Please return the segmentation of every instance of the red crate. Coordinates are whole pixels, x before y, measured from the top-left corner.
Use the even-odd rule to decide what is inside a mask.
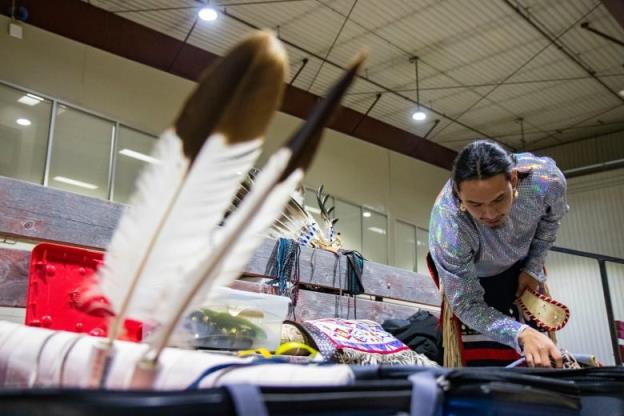
[[[78,309],[77,302],[81,294],[85,289],[85,284],[103,262],[104,252],[51,243],[42,243],[35,246],[32,250],[29,273],[25,325],[83,333],[95,336],[106,336],[108,328],[108,318],[87,314]],[[131,341],[142,341],[142,323],[134,320],[124,320],[125,334],[120,338]]]

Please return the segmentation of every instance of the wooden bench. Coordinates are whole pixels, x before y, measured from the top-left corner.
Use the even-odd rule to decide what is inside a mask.
[[[104,250],[110,239],[123,209],[123,205],[28,183],[0,176],[0,307],[4,307],[4,316],[11,315],[12,308],[24,308],[31,247],[41,241],[54,242]],[[332,317],[354,318],[357,307],[357,319],[369,319],[379,322],[389,318],[406,318],[420,309],[427,309],[438,313],[440,300],[438,292],[429,276],[371,262],[366,261],[362,278],[365,294],[354,298],[345,294],[341,286],[346,280],[347,267],[346,256],[303,247],[300,256],[300,288],[296,316],[298,320]],[[267,239],[258,249],[246,270],[245,276],[263,277],[265,271],[276,241]],[[266,284],[240,279],[232,287],[255,292],[274,293],[274,289]],[[341,264],[336,267],[336,260]]]

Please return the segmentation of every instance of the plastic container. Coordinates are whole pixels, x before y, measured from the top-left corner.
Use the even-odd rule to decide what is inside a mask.
[[[243,291],[221,287],[216,289],[213,297],[208,301],[202,303],[186,317],[183,326],[193,345],[197,348],[228,350],[238,350],[264,348],[273,351],[280,345],[281,327],[288,314],[290,301],[287,297]]]
[[[26,325],[73,332],[86,333],[93,336],[106,336],[108,329],[108,318],[86,314],[77,308],[77,301],[82,291],[86,289],[85,284],[103,262],[104,253],[102,251],[90,250],[71,246],[48,243],[40,243],[32,249],[29,273],[25,321]],[[127,319],[124,323],[125,333],[122,339],[130,341],[140,341],[142,337],[142,322]]]

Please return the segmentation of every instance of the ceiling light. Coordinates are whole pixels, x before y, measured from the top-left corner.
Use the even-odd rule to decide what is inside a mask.
[[[419,82],[419,76],[418,65],[419,57],[415,56],[410,58],[410,63],[414,63],[415,69],[415,74],[416,96],[417,96],[416,101],[417,107],[416,111],[412,115],[412,119],[416,121],[422,121],[426,119],[427,115],[421,110],[420,105]]]
[[[371,217],[372,214],[370,212],[366,211],[365,211],[362,213],[363,217],[367,218]]]
[[[623,97],[624,97],[624,89],[620,90],[618,94]]]
[[[416,121],[421,121],[426,119],[426,113],[420,110],[416,110],[412,115],[412,119]]]
[[[55,176],[53,179],[56,181],[83,188],[94,190],[98,188],[99,187],[93,184],[84,182],[69,178],[61,176]]]
[[[198,13],[199,18],[205,21],[215,21],[218,17],[218,15],[217,11],[210,7],[203,7]]]
[[[43,101],[44,101],[44,99],[33,94],[28,93],[17,100],[19,102],[26,105],[33,106],[38,104]]]
[[[23,126],[29,126],[32,124],[30,120],[25,118],[18,118],[16,121],[17,124]]]
[[[159,163],[159,160],[155,158],[139,152],[129,149],[125,148],[120,151],[119,150],[119,154],[139,160],[145,162],[155,164]]]

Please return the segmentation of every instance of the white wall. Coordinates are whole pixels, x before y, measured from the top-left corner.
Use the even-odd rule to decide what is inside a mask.
[[[31,89],[96,112],[141,130],[156,134],[164,129],[174,118],[184,99],[194,86],[192,82],[73,41],[25,24],[23,40],[9,37],[4,30],[0,32],[0,54],[5,62],[0,67],[0,80]],[[311,169],[304,181],[312,188],[324,183],[326,191],[344,200],[365,206],[388,215],[390,263],[393,263],[393,219],[400,219],[424,228],[428,227],[429,213],[436,195],[449,175],[448,171],[390,151],[338,132],[327,130],[322,145]],[[279,112],[271,126],[265,147],[268,152],[276,149],[302,121],[294,117]],[[0,27],[7,27],[8,19],[0,16]]]
[[[571,209],[563,220],[556,244],[557,246],[624,258],[624,169],[610,171],[571,179],[568,184],[568,200]],[[573,352],[594,353],[601,359],[608,363],[614,363],[597,261],[558,253],[550,253],[546,263],[549,276],[549,281],[554,297],[570,307],[571,317],[569,324],[559,333],[560,344]],[[624,265],[608,264],[609,283],[615,318],[624,321]]]

